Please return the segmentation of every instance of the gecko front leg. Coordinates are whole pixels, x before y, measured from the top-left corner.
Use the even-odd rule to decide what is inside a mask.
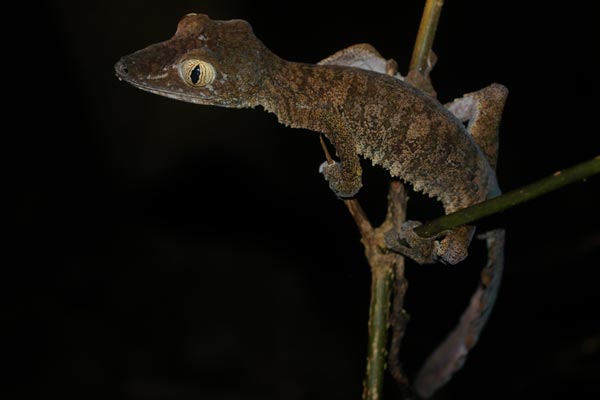
[[[324,162],[319,169],[329,183],[330,188],[340,197],[344,198],[351,197],[357,193],[362,186],[361,176],[362,172],[358,156],[356,152],[354,138],[350,135],[344,135],[343,140],[336,140],[334,135],[329,135],[341,162]],[[386,59],[371,45],[363,43],[345,48],[320,61],[318,65],[336,65],[357,68],[389,75],[400,80],[404,79],[398,72],[396,62],[392,59]],[[344,132],[337,132],[338,136]]]
[[[358,156],[355,151],[354,140],[347,140],[336,143],[335,139],[332,141],[340,161],[338,162],[334,161],[330,163],[326,160],[319,168],[319,172],[323,174],[325,178],[328,182],[331,189],[338,197],[345,198],[352,197],[359,191],[362,186],[362,170]]]

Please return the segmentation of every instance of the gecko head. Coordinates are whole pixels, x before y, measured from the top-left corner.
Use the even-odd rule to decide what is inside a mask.
[[[255,95],[263,80],[265,57],[269,52],[263,44],[255,36],[250,25],[244,20],[216,21],[203,14],[188,14],[179,23],[176,32],[172,38],[166,41],[152,45],[122,58],[114,67],[118,77],[139,88],[153,93],[187,102],[238,108],[256,105]]]

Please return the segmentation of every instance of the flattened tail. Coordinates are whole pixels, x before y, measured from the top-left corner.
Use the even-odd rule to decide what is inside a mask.
[[[419,372],[414,384],[414,388],[417,394],[424,398],[429,398],[440,388],[451,379],[454,373],[462,367],[470,350],[474,347],[485,325],[493,307],[499,287],[503,270],[505,231],[501,229],[497,229],[477,236],[486,240],[488,249],[488,261],[481,273],[481,279],[477,289],[471,298],[469,305],[462,315],[457,326],[436,349],[428,358]]]

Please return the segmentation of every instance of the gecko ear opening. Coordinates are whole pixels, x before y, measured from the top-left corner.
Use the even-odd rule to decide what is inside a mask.
[[[216,71],[212,64],[202,60],[194,59],[188,59],[181,62],[179,68],[179,72],[180,76],[187,85],[194,87],[202,87],[210,84],[216,79]]]

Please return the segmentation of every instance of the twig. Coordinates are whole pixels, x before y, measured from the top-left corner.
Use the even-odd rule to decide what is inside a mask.
[[[372,275],[371,298],[369,320],[369,334],[366,378],[364,384],[363,399],[380,399],[382,395],[384,376],[386,361],[391,359],[387,356],[387,345],[388,329],[391,323],[394,328],[398,327],[399,320],[390,314],[390,302],[394,288],[394,283],[400,281],[406,282],[404,278],[404,257],[389,252],[384,248],[385,234],[391,229],[398,229],[405,220],[407,196],[403,185],[398,181],[391,181],[388,196],[388,210],[384,222],[367,238],[363,238],[367,258],[371,267]],[[404,375],[401,367],[396,357],[392,370],[397,372],[403,384],[404,391],[408,392],[408,380]],[[390,348],[392,352],[399,347],[399,341],[397,346]],[[403,288],[405,293],[407,287],[405,284]],[[404,324],[399,328],[403,331]]]
[[[409,314],[403,309],[404,301],[404,297],[408,288],[408,281],[404,278],[405,258],[402,256],[396,258],[394,266],[394,275],[392,299],[392,308],[390,317],[391,333],[392,333],[389,347],[388,362],[388,369],[393,378],[400,384],[403,394],[408,394],[410,391],[409,381],[405,374],[400,361],[399,356],[401,345],[409,318]],[[391,181],[388,197],[388,209],[386,220],[391,221],[395,230],[398,230],[406,219],[406,208],[407,198],[404,186],[398,181]]]
[[[432,51],[432,47],[444,1],[442,0],[427,0],[424,9],[413,51],[407,77],[407,81],[412,85],[435,97],[436,94],[429,78],[429,73],[435,63],[435,56]]]
[[[427,0],[423,13],[413,51],[409,69],[419,73],[424,74],[428,66],[429,55],[431,51],[433,42],[437,29],[439,19],[444,1],[442,0]]]
[[[385,368],[385,361],[387,357],[387,339],[391,291],[392,270],[387,265],[383,268],[372,268],[371,299],[369,317],[369,339],[368,344],[366,377],[364,382],[363,397],[364,400],[377,400],[382,398],[383,383]]]
[[[580,181],[600,173],[600,156],[596,156],[595,158],[558,172],[552,175],[518,189],[514,190],[503,195],[446,215],[424,224],[415,229],[416,233],[424,237],[432,237],[444,231],[453,229],[458,226],[468,224],[487,216],[500,212],[521,203],[531,200],[549,192],[556,190],[568,184]]]

